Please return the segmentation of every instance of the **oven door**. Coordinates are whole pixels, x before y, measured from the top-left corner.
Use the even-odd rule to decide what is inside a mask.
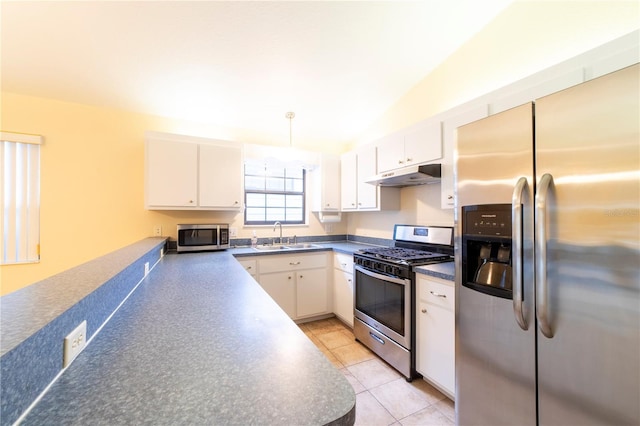
[[[407,349],[411,350],[411,280],[380,274],[366,269],[356,264],[354,268],[355,274],[355,287],[354,291],[355,317],[377,330]]]

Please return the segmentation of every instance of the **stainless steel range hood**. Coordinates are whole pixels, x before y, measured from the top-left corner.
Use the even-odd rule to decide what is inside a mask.
[[[366,183],[380,186],[399,187],[411,186],[435,183],[439,182],[441,177],[441,164],[428,164],[424,165],[407,166],[403,168],[385,172],[372,177],[366,180]]]

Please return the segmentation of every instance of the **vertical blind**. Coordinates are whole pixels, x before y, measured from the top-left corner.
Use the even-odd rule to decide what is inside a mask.
[[[42,136],[4,132],[0,132],[0,198],[2,202],[2,216],[0,220],[0,264],[35,262],[39,260],[39,248],[40,174],[40,145],[42,141]]]

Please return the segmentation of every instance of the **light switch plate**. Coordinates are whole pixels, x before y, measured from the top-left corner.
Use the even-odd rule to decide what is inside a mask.
[[[229,236],[232,238],[236,238],[237,236],[237,228],[233,227],[230,227],[229,230]]]
[[[85,319],[81,324],[76,327],[73,331],[66,336],[64,340],[63,361],[63,368],[66,368],[77,356],[84,348],[86,343],[86,331],[87,323]]]

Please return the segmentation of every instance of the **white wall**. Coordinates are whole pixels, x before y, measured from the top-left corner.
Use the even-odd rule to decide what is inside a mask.
[[[640,28],[640,1],[517,1],[508,7],[488,25],[413,88],[354,141],[352,147],[368,143],[422,120],[460,105],[606,43]],[[390,238],[394,223],[413,223],[425,225],[453,224],[453,210],[440,211],[440,184],[403,189],[401,193],[403,212],[353,213],[348,214],[348,233],[386,238]]]

